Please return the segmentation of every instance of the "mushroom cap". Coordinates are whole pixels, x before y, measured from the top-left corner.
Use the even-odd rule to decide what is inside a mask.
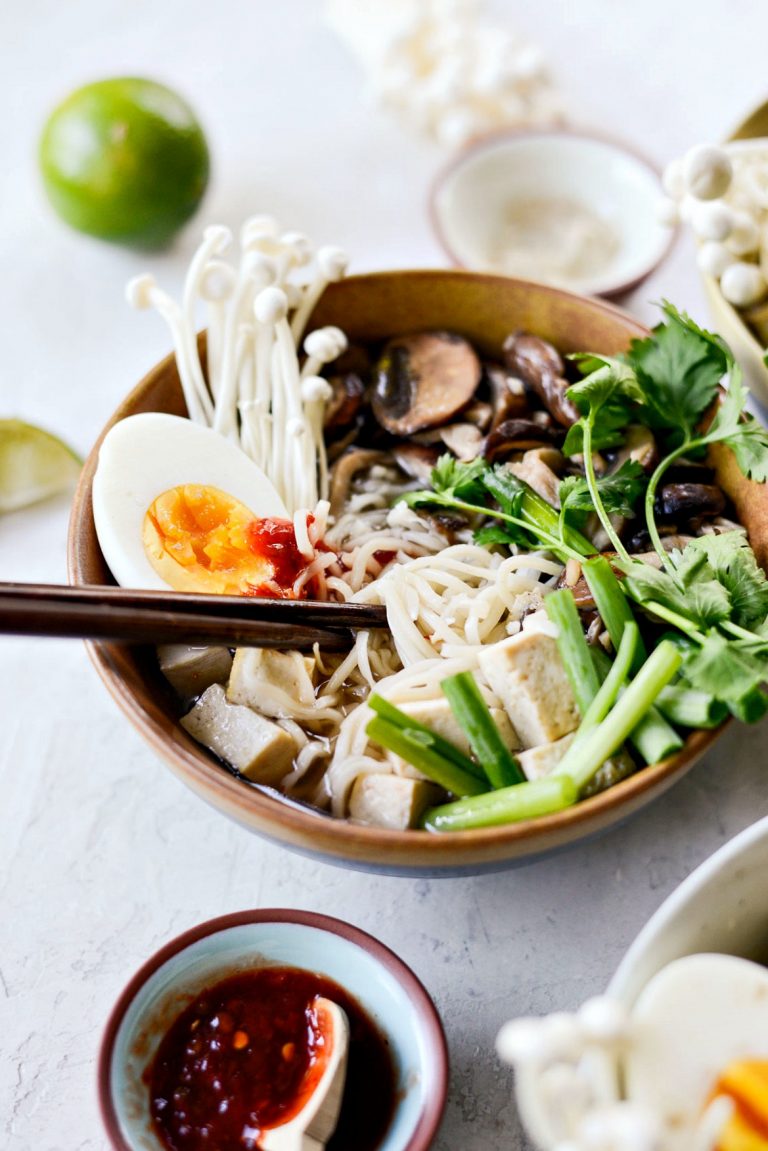
[[[373,412],[380,425],[393,434],[403,436],[448,422],[471,401],[480,382],[482,370],[476,351],[468,341],[455,333],[433,331],[413,334],[393,339],[385,347],[376,369],[372,403]]]
[[[731,161],[724,149],[713,145],[700,145],[690,150],[683,159],[683,174],[688,192],[698,200],[710,200],[717,199],[724,195],[730,185],[733,175],[733,169]]]

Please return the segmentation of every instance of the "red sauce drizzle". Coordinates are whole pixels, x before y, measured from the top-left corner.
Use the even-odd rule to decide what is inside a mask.
[[[290,1118],[304,1103],[297,1095],[304,1073],[318,1055],[314,999],[321,995],[339,1004],[348,1015],[350,1034],[347,1077],[338,1127],[327,1145],[328,1151],[375,1151],[390,1124],[395,1102],[395,1073],[387,1042],[357,1002],[330,979],[293,968],[263,968],[233,976],[206,989],[170,1026],[145,1077],[149,1086],[153,1124],[163,1146],[173,1151],[257,1151],[260,1130]]]
[[[246,528],[247,543],[250,551],[271,564],[273,571],[272,578],[258,585],[250,585],[247,595],[269,598],[309,598],[315,591],[314,580],[308,580],[296,594],[293,589],[294,583],[310,564],[298,548],[292,520],[276,517],[253,520]],[[332,550],[321,540],[314,545],[316,552],[328,552]],[[309,527],[314,521],[314,517],[310,515],[306,519]]]

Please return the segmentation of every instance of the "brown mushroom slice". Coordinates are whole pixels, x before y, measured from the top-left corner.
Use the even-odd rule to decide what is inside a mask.
[[[328,379],[332,389],[332,395],[325,408],[323,427],[326,438],[332,439],[348,430],[355,421],[364,403],[365,386],[360,376],[355,373],[347,373],[343,375],[336,375]]]
[[[558,430],[545,427],[529,419],[525,420],[506,420],[487,436],[483,456],[490,462],[508,458],[511,454],[536,448],[554,446],[561,440],[562,435]]]
[[[441,453],[437,447],[408,441],[392,445],[391,453],[398,466],[406,475],[428,486],[431,482],[431,474],[437,463]]]
[[[544,340],[524,332],[516,332],[507,337],[503,346],[506,365],[510,372],[519,377],[539,398],[541,402],[559,424],[570,428],[579,418],[579,413],[565,394],[570,384],[564,377],[565,367],[562,359],[556,349]]]
[[[376,369],[372,400],[373,412],[380,425],[395,435],[404,436],[449,422],[472,400],[481,378],[481,363],[470,342],[457,334],[439,331],[418,333],[393,339],[386,345]]]
[[[658,449],[654,435],[648,427],[638,424],[631,424],[627,427],[623,444],[617,451],[615,461],[614,470],[618,470],[626,461],[633,461],[638,463],[646,473],[651,473],[658,462],[659,458]]]
[[[483,366],[484,376],[491,395],[492,416],[491,429],[495,430],[505,419],[526,418],[530,413],[530,405],[522,381],[508,373],[502,365],[486,362]]]
[[[472,424],[482,432],[486,432],[489,428],[491,424],[493,416],[493,410],[492,405],[484,401],[476,400],[461,412],[463,422]]]
[[[668,483],[659,490],[656,498],[657,514],[665,517],[683,521],[696,517],[720,515],[725,507],[725,496],[719,487],[709,484],[687,483]]]
[[[553,507],[559,508],[559,472],[565,460],[560,452],[548,447],[526,451],[521,461],[506,466],[517,478],[522,480]]]
[[[450,424],[441,430],[441,438],[446,447],[462,462],[468,462],[473,460],[482,453],[484,438],[479,428],[469,423]]]
[[[367,469],[377,464],[384,464],[390,462],[389,454],[380,451],[368,449],[351,449],[338,458],[331,469],[330,476],[330,487],[329,496],[332,515],[337,516],[341,514],[349,494],[354,476],[359,472]]]

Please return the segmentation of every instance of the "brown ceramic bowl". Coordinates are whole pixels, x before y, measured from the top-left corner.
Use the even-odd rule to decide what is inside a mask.
[[[151,649],[89,644],[91,656],[105,684],[132,723],[169,767],[196,793],[226,815],[259,834],[288,847],[345,866],[398,874],[457,874],[499,869],[549,852],[605,830],[646,805],[679,779],[716,740],[718,732],[694,732],[678,755],[640,771],[614,787],[563,812],[523,823],[458,833],[396,832],[338,821],[258,789],[231,775],[178,725],[174,705]],[[588,349],[614,355],[647,330],[628,315],[604,302],[525,282],[462,271],[409,271],[378,273],[346,279],[328,288],[313,316],[314,325],[337,324],[354,341],[371,341],[417,329],[443,328],[461,332],[489,354],[496,353],[507,333],[524,328],[552,342],[564,353]],[[69,547],[70,578],[74,584],[100,584],[113,582],[97,542],[91,507],[91,485],[97,461],[98,443],[86,462],[72,512]],[[744,481],[727,451],[719,453],[720,481],[734,501],[762,564],[768,557],[768,495],[763,487]],[[133,413],[156,410],[184,414],[183,400],[172,356],[153,369],[118,409],[106,427]]]
[[[348,923],[323,915],[287,909],[263,909],[222,916],[193,928],[159,949],[132,978],[115,1005],[105,1029],[98,1064],[98,1095],[103,1120],[113,1151],[164,1151],[151,1121],[147,1074],[161,1041],[174,1020],[205,989],[234,974],[265,967],[292,967],[326,977],[344,989],[363,1010],[387,1043],[395,1068],[395,1102],[388,1126],[379,1144],[383,1151],[426,1151],[432,1145],[445,1105],[448,1083],[448,1057],[441,1021],[426,989],[401,959],[376,939]]]

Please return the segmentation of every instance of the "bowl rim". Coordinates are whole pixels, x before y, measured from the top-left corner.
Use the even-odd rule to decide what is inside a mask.
[[[200,940],[238,926],[283,923],[314,929],[339,937],[359,947],[391,975],[404,990],[419,1019],[419,1026],[428,1049],[423,1068],[426,1101],[420,1112],[417,1124],[403,1151],[428,1151],[442,1119],[447,1097],[449,1073],[448,1049],[441,1018],[427,989],[409,966],[392,950],[369,933],[343,920],[320,913],[284,908],[261,908],[231,913],[207,920],[188,929],[166,943],[145,961],[128,981],[111,1010],[102,1035],[97,1062],[97,1091],[102,1122],[114,1151],[137,1151],[123,1138],[113,1100],[111,1065],[115,1041],[126,1012],[143,986],[164,964]]]
[[[428,216],[435,236],[454,267],[469,271],[474,270],[458,256],[447,236],[438,205],[440,191],[448,179],[471,159],[483,152],[500,144],[539,137],[560,137],[602,144],[630,158],[653,175],[659,183],[659,199],[663,198],[660,166],[633,144],[599,128],[554,124],[550,125],[510,127],[504,128],[475,137],[462,146],[452,158],[440,168],[431,181],[428,197]],[[669,256],[680,235],[680,223],[668,227],[669,237],[658,253],[652,256],[643,268],[632,276],[598,292],[592,298],[611,300],[626,295],[647,279]],[[538,286],[551,287],[543,282],[535,281]],[[496,274],[475,269],[480,274]],[[553,290],[569,291],[552,286]]]
[[[624,954],[608,985],[607,993],[626,1001],[633,983],[633,972],[644,956],[666,933],[669,928],[694,900],[703,893],[731,866],[737,864],[743,855],[748,855],[756,844],[768,840],[768,816],[763,816],[723,844],[707,857],[671,891],[642,927]]]
[[[242,810],[259,823],[258,834],[341,865],[393,870],[395,874],[431,872],[434,876],[468,868],[508,866],[512,860],[524,860],[585,838],[619,821],[613,810],[618,807],[626,817],[673,784],[717,739],[731,720],[717,728],[692,732],[679,752],[655,765],[646,766],[610,788],[558,813],[501,826],[436,834],[409,829],[402,831],[360,825],[307,810],[250,785],[222,767],[187,735],[182,742],[170,742],[164,729],[129,689],[120,670],[121,648],[115,644],[86,642],[90,658],[116,703],[155,752],[186,782],[237,821],[243,822]],[[622,321],[629,335],[648,336],[649,329],[614,304],[597,297],[585,297],[559,288],[487,273],[442,268],[375,272],[346,277],[341,283],[351,290],[361,282],[394,283],[404,275],[429,282],[435,276],[469,282],[486,281],[490,287],[514,284],[553,298],[561,298]],[[151,368],[110,417],[85,461],[72,506],[68,543],[68,568],[70,583],[83,586],[78,532],[83,523],[92,521],[90,491],[101,442],[111,427],[126,415],[154,382],[175,365],[173,352]],[[499,845],[521,844],[521,851],[498,853]]]

